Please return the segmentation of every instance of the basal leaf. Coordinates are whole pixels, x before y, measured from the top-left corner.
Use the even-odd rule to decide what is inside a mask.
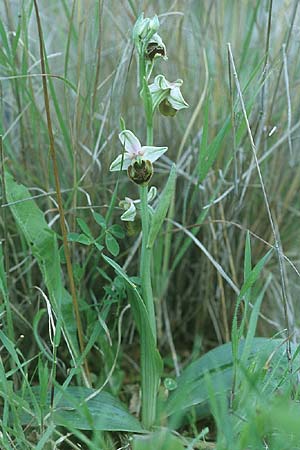
[[[138,436],[134,436],[133,443],[133,450],[148,450],[152,449],[159,450],[184,450],[183,441],[178,437],[173,434],[167,429],[164,429],[159,431],[145,435]]]
[[[232,347],[231,343],[227,343],[210,351],[188,366],[177,379],[178,388],[171,392],[166,404],[166,415],[170,416],[176,413],[184,413],[184,411],[192,406],[201,405],[203,415],[209,414],[209,396],[208,387],[204,377],[208,376],[216,394],[220,393],[229,392],[232,387],[233,371],[233,360]],[[278,339],[256,338],[253,339],[251,349],[248,360],[252,359],[258,355],[265,355],[265,361],[283,341]],[[241,357],[244,349],[245,341],[240,341],[238,348],[238,356]]]
[[[52,416],[53,422],[57,425],[75,428],[81,430],[110,431],[143,432],[143,428],[138,420],[128,412],[127,408],[116,398],[108,392],[102,391],[99,393],[94,389],[75,386],[70,386],[66,388],[57,386],[55,389],[54,402],[54,407]],[[24,426],[30,421],[32,425],[32,416],[25,413],[21,419]],[[31,389],[35,396],[38,403],[40,399],[40,390],[37,385]],[[50,393],[49,391],[46,400],[46,407],[50,409]],[[25,393],[25,399],[31,400],[27,398]]]

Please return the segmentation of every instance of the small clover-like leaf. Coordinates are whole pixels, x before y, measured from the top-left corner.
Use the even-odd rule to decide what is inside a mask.
[[[106,229],[106,223],[105,219],[101,214],[94,212],[93,211],[93,216],[95,220],[101,228]]]
[[[120,225],[116,224],[114,224],[109,228],[109,232],[115,236],[117,238],[122,239],[126,236],[125,235],[123,228]]]
[[[77,218],[77,223],[84,234],[88,236],[89,238],[93,239],[93,236],[91,231],[86,223],[81,218]]]
[[[114,256],[118,256],[120,249],[119,245],[117,241],[111,233],[107,232],[106,231],[105,238],[105,244],[108,251]]]
[[[93,243],[93,239],[92,239],[84,234],[74,233],[68,233],[68,235],[67,237],[69,242],[75,242],[80,243],[84,245],[90,245]]]

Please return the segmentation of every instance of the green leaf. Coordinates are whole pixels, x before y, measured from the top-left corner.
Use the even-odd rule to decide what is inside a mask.
[[[100,226],[102,228],[105,230],[106,228],[106,223],[105,219],[101,214],[94,212],[93,211],[93,216],[95,220]]]
[[[7,38],[8,34],[5,29],[3,23],[0,18],[0,35],[3,47],[4,49],[5,47],[7,57],[10,56],[10,50],[9,43]]]
[[[30,192],[22,185],[15,182],[11,174],[5,170],[5,178],[9,207],[18,226],[33,254],[37,261],[47,288],[51,304],[57,317],[61,317],[64,330],[73,354],[77,357],[79,353],[78,349],[76,325],[74,321],[72,300],[70,294],[64,287],[62,283],[63,278],[61,273],[60,260],[56,235],[49,227],[42,212],[31,198]]]
[[[104,246],[97,242],[94,242],[94,244],[99,251],[100,251],[101,253],[104,248]]]
[[[125,237],[125,233],[123,229],[120,225],[116,224],[114,224],[109,228],[109,232],[119,239],[123,239]]]
[[[103,254],[102,255],[103,259],[115,270],[117,274],[121,276],[124,280],[131,288],[135,290],[136,289],[136,285],[133,283],[126,273],[119,264],[118,264],[113,260],[107,256]]]
[[[221,145],[224,138],[230,128],[230,119],[228,118],[219,132],[210,145],[206,146],[205,141],[201,142],[199,154],[199,182],[201,183],[205,178],[217,157],[221,149]]]
[[[166,215],[173,195],[175,190],[176,172],[176,167],[173,163],[171,170],[168,180],[162,194],[160,196],[158,205],[152,217],[149,233],[147,245],[148,249],[152,247],[156,239]]]
[[[233,352],[235,356],[237,352],[238,339],[242,336],[238,331],[238,321],[237,319],[239,306],[242,300],[245,295],[257,280],[265,264],[270,257],[272,253],[272,248],[265,256],[261,258],[261,259],[251,271],[248,274],[247,278],[241,288],[240,293],[237,299],[232,325],[232,342]],[[249,259],[249,249],[246,241],[246,248],[245,259]],[[248,262],[245,262],[245,266],[247,266],[247,272],[250,268],[252,264]],[[245,318],[242,319],[241,332],[243,328],[243,323]]]
[[[106,232],[105,237],[105,244],[107,249],[113,256],[117,256],[118,255],[120,250],[119,245],[116,239],[108,232]]]
[[[6,275],[4,265],[4,260],[2,248],[2,244],[0,241],[0,291],[3,297],[4,298],[8,298],[8,291],[7,286]]]
[[[178,385],[177,389],[171,392],[165,407],[167,417],[176,413],[183,415],[186,409],[199,404],[199,415],[204,416],[209,415],[209,393],[207,384],[204,378],[208,377],[214,389],[215,394],[228,392],[232,389],[233,373],[233,364],[232,343],[227,343],[210,351],[188,366],[176,380]],[[265,338],[256,338],[253,339],[251,348],[247,362],[248,367],[250,361],[257,357],[262,357],[265,362],[269,357],[280,345],[283,341],[279,339],[272,340]],[[242,355],[246,341],[242,340],[238,346],[238,358]],[[278,372],[275,374],[270,371],[270,376],[275,376],[280,380],[282,376],[282,364],[281,369],[277,366]],[[286,366],[286,360],[284,357],[284,363]]]
[[[116,273],[122,277],[126,284],[128,298],[140,337],[141,353],[142,391],[144,396],[143,401],[143,406],[145,409],[145,414],[142,415],[145,417],[145,425],[147,428],[148,424],[152,424],[155,417],[156,411],[155,407],[156,403],[155,399],[156,399],[159,382],[163,367],[163,362],[157,349],[155,339],[152,332],[147,311],[144,302],[134,284],[122,268],[114,261],[108,257],[102,254],[103,259],[115,269]]]
[[[54,404],[55,406],[53,411],[52,418],[55,424],[61,426],[70,427],[81,430],[110,431],[143,432],[143,428],[137,419],[129,413],[124,405],[116,398],[108,392],[102,391],[99,394],[95,389],[73,386],[66,387],[68,388],[60,387],[55,388]],[[30,421],[32,426],[32,416],[25,413],[21,419],[24,426]],[[40,395],[39,385],[31,389],[35,394],[38,403]],[[50,392],[48,392],[46,404],[50,409]],[[87,399],[92,396],[90,400]]]
[[[79,226],[83,233],[89,237],[89,238],[93,240],[94,239],[91,231],[86,223],[81,218],[77,218],[77,222]]]
[[[257,280],[266,262],[267,262],[271,255],[273,250],[271,249],[270,249],[265,256],[261,258],[261,259],[256,265],[250,272],[242,287],[239,295],[238,298],[241,299],[245,294],[253,285]]]
[[[185,448],[181,439],[173,434],[167,429],[165,429],[146,435],[138,436],[134,436],[133,443],[133,450],[148,450],[152,449],[159,450],[183,450]]]
[[[86,245],[90,245],[93,243],[93,239],[91,239],[87,236],[85,234],[73,233],[68,233],[68,241],[71,242],[75,242],[80,243]]]

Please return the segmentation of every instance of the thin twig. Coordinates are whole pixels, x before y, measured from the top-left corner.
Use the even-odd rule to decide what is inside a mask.
[[[77,298],[70,252],[67,239],[67,231],[65,223],[65,216],[62,199],[58,169],[56,157],[55,144],[50,111],[50,107],[47,84],[47,79],[44,75],[42,79],[44,95],[44,101],[47,121],[49,140],[50,152],[53,165],[53,169],[58,207],[59,210],[60,224],[66,261],[68,275],[72,299],[77,327],[79,343],[81,352],[83,353],[85,348],[82,325]],[[41,66],[42,74],[46,74],[45,61],[46,55],[44,54],[43,41],[43,36],[39,13],[37,4],[37,0],[34,0],[39,39]],[[84,361],[85,369],[88,380],[84,380],[89,384],[89,370],[86,358]]]

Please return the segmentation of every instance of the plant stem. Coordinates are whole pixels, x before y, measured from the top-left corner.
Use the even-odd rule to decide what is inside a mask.
[[[147,126],[147,145],[151,146],[152,144],[153,146],[153,127],[152,120],[151,118],[151,123],[148,123]]]
[[[142,294],[149,317],[150,326],[154,337],[156,342],[156,326],[154,305],[152,289],[151,278],[151,256],[152,250],[147,248],[147,244],[149,231],[149,216],[147,195],[148,195],[148,186],[141,186],[140,189],[141,207],[142,229],[142,245],[140,265],[140,274],[142,286]]]
[[[142,244],[140,262],[140,274],[142,289],[142,296],[147,312],[151,331],[155,341],[155,347],[157,341],[156,320],[151,279],[151,264],[152,250],[147,248],[148,234],[149,236],[150,221],[148,203],[148,186],[139,186],[139,191],[141,202],[142,240]],[[145,335],[141,337],[141,354],[145,356],[141,356],[141,375],[142,381],[141,385],[142,391],[142,422],[146,429],[150,429],[155,421],[156,415],[156,409],[159,373],[148,353],[148,343]],[[150,146],[153,145],[153,114],[152,103],[146,80],[146,69],[145,60],[142,53],[139,58],[139,79],[140,91],[143,102],[147,127],[147,139],[146,144]]]

